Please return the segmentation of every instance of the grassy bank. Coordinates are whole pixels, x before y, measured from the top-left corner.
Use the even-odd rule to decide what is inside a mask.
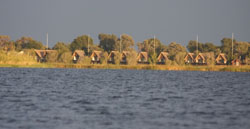
[[[190,66],[176,66],[158,65],[136,65],[132,66],[124,65],[101,65],[97,64],[93,65],[94,64],[89,65],[77,64],[70,64],[56,63],[52,64],[44,63],[24,64],[5,64],[1,63],[0,66],[1,67],[7,67],[26,68],[69,68],[88,69],[126,69],[145,70],[166,70],[185,71],[219,71],[238,72],[250,72],[250,66]]]

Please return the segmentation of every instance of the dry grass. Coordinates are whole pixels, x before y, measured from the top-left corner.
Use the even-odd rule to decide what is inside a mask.
[[[238,66],[226,66],[228,65],[220,66],[214,66],[216,65],[210,66],[200,66],[186,65],[182,66],[174,65],[118,65],[104,64],[106,65],[98,64],[75,64],[67,63],[69,64],[63,63],[37,63],[34,57],[34,56],[26,54],[21,54],[17,52],[6,52],[0,51],[0,67],[19,67],[46,68],[69,68],[90,69],[131,69],[142,70],[140,69],[147,70],[165,70],[186,71],[220,71],[241,72],[250,72],[250,65]]]

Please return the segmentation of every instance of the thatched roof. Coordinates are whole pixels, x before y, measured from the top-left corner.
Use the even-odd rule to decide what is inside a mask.
[[[168,59],[167,55],[168,57],[168,53],[166,52],[161,52],[158,57],[157,60],[160,61],[163,57],[166,61]]]
[[[216,61],[217,62],[219,62],[222,58],[226,63],[227,61],[227,59],[224,53],[221,53],[217,56]]]
[[[112,57],[112,54],[114,56],[119,54],[119,52],[117,51],[111,51],[108,57],[108,59]]]
[[[205,63],[205,58],[202,53],[200,53],[195,57],[195,61],[198,62],[199,59],[202,59],[202,62]]]
[[[84,57],[85,53],[83,50],[75,50],[73,54],[73,56],[79,55],[77,56],[81,57]]]
[[[48,54],[46,53],[57,52],[54,50],[34,50],[37,56],[41,58],[43,58]]]
[[[187,53],[187,54],[184,59],[186,61],[187,61],[189,57],[193,60],[194,60],[194,53]]]
[[[100,59],[102,55],[103,52],[101,51],[93,51],[90,57],[92,58],[92,57],[96,56]]]
[[[148,60],[148,53],[146,52],[140,52],[137,58],[137,60],[138,60],[143,57],[147,62]]]
[[[122,54],[122,56],[126,56],[125,57],[129,55],[130,52],[128,51],[123,51]]]

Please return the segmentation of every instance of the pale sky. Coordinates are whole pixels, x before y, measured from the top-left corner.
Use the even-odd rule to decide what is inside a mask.
[[[195,40],[198,33],[199,37],[199,42],[212,42],[220,46],[220,40],[224,37],[231,37],[232,31],[235,35],[236,40],[241,41],[250,41],[250,0],[0,0],[0,35],[9,35],[13,41],[23,36],[30,36],[46,45],[46,33],[49,32],[49,46],[52,47],[57,41],[67,42],[71,42],[78,36],[85,34],[90,34],[96,44],[99,44],[98,35],[100,33],[114,34],[118,36],[123,33],[129,34],[134,37],[135,43],[146,39],[151,38],[155,35],[159,39],[166,45],[174,41],[186,46],[189,40]]]

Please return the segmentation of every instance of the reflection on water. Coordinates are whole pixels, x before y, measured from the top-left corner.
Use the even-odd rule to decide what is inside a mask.
[[[8,129],[17,128],[45,128],[49,129],[60,128],[67,128],[78,129],[87,128],[102,129],[106,128],[123,129],[164,129],[168,128],[175,129],[185,128],[196,129],[204,128],[213,129],[215,128],[220,129],[236,129],[234,128],[246,129],[250,128],[250,73],[216,72],[165,71],[127,70],[93,70],[89,69],[85,70],[81,69],[32,69],[0,68],[0,128]]]

